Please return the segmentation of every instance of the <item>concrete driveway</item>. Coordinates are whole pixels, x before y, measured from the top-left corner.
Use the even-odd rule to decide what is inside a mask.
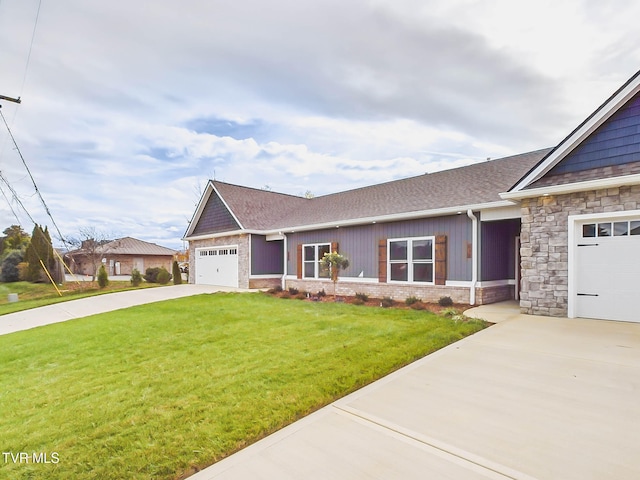
[[[149,303],[205,293],[213,293],[219,291],[248,291],[239,289],[206,285],[182,284],[112,293],[63,302],[55,304],[0,316],[0,335],[83,317]]]
[[[227,479],[540,479],[567,480],[640,479],[640,324],[590,320],[549,318],[519,315],[516,309],[504,317],[505,309],[499,309],[502,322],[428,356],[391,375],[332,404],[189,478],[194,480]]]

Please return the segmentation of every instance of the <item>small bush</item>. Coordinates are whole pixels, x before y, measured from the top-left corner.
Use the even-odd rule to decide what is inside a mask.
[[[152,283],[158,283],[165,284],[170,281],[172,277],[167,270],[163,267],[155,267],[151,268],[147,268],[145,272],[144,278],[147,282]],[[158,278],[162,271],[166,272],[168,277],[164,283],[159,281],[159,278]],[[164,273],[163,275],[163,281],[164,279]]]
[[[418,300],[410,304],[410,308],[414,309],[415,310],[425,310],[426,308],[425,304],[422,302]]]
[[[101,289],[106,287],[109,283],[108,275],[104,265],[101,265],[98,272],[97,278],[98,284]]]
[[[11,282],[16,282],[20,280],[20,273],[19,266],[23,259],[23,255],[18,251],[13,251],[3,260],[1,266],[0,281],[8,283]]]
[[[158,271],[157,279],[157,283],[161,284],[162,285],[166,285],[171,279],[172,275],[163,267],[161,267],[159,273]]]
[[[414,296],[412,296],[407,298],[406,298],[405,302],[407,306],[410,306],[418,302],[420,302],[420,299]]]
[[[362,304],[368,301],[369,297],[367,294],[363,293],[355,293],[355,298],[361,300],[362,300]]]
[[[325,297],[326,295],[326,293],[324,289],[320,290],[317,294],[318,297]]]
[[[137,269],[133,269],[131,276],[131,280],[132,286],[137,287],[141,284],[143,279],[141,274],[139,270]]]
[[[290,287],[288,289],[289,293],[293,296],[297,295],[299,292],[298,288]]]
[[[449,317],[453,317],[460,314],[459,313],[457,309],[453,308],[446,308],[440,312],[440,315]]]
[[[443,296],[438,300],[438,304],[443,307],[453,306],[453,300],[448,296]]]
[[[395,302],[392,298],[388,297],[384,297],[381,301],[381,307],[385,308],[389,308],[393,306],[394,306]]]

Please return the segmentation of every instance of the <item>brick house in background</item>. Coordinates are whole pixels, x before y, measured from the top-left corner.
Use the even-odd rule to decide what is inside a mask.
[[[109,275],[130,275],[135,267],[144,275],[146,268],[164,267],[171,273],[173,259],[177,251],[151,243],[130,237],[125,237],[117,240],[105,242],[93,248],[84,241],[80,249],[68,252],[65,256],[65,261],[74,273],[82,275],[94,275],[94,258],[98,265],[103,263]]]

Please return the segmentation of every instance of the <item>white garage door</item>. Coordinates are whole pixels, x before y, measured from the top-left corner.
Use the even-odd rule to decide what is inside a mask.
[[[196,283],[201,284],[238,287],[238,261],[237,246],[225,246],[221,247],[211,247],[196,249]]]
[[[576,268],[575,273],[575,313],[576,317],[640,322],[640,220],[619,220],[614,218],[582,223],[578,227],[575,249]]]

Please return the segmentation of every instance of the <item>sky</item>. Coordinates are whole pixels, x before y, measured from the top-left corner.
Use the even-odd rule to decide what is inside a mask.
[[[18,222],[30,233],[35,222],[49,227],[56,245],[61,245],[57,230],[64,238],[78,238],[91,229],[105,238],[130,236],[178,250],[208,178],[295,195],[322,195],[555,146],[640,68],[640,1],[542,0],[531,2],[508,0],[265,0],[137,0],[86,1],[77,0],[0,0],[0,95],[21,98],[22,104],[0,101],[9,129],[0,121],[0,188],[0,230]],[[20,156],[28,166],[51,216],[40,201]]]

